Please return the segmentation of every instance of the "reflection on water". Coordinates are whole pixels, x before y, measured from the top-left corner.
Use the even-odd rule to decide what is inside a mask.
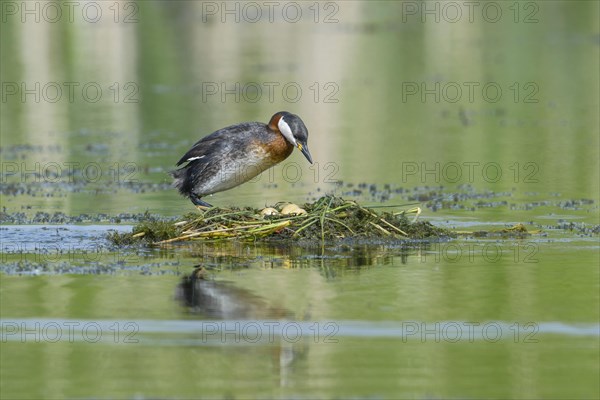
[[[403,342],[424,342],[431,339],[436,342],[454,343],[461,342],[477,342],[495,343],[500,341],[519,342],[534,344],[544,340],[545,335],[560,335],[564,337],[600,338],[600,324],[586,323],[571,324],[556,322],[530,322],[521,324],[505,321],[488,321],[481,323],[470,321],[447,321],[435,322],[414,320],[373,322],[369,321],[320,321],[266,320],[247,319],[241,320],[206,320],[200,321],[176,320],[92,320],[34,319],[1,319],[0,324],[3,343],[32,341],[97,343],[101,341],[107,344],[185,346],[228,346],[232,345],[255,346],[284,342],[299,343],[301,338],[323,343],[338,344],[342,338],[390,338]]]
[[[219,323],[214,321],[203,323],[200,329],[203,344],[210,343],[223,345],[240,344],[244,345],[265,344],[270,345],[271,357],[274,361],[272,367],[282,387],[287,385],[289,376],[292,372],[291,368],[297,357],[305,357],[308,350],[306,343],[306,337],[301,341],[302,331],[295,330],[292,334],[294,339],[289,341],[289,324],[273,321],[256,321],[267,319],[273,320],[284,319],[293,319],[292,313],[282,307],[269,306],[264,299],[248,291],[227,283],[209,279],[206,268],[201,267],[195,269],[189,276],[185,276],[176,289],[176,299],[191,312],[197,314],[203,319],[212,319],[229,320],[229,322]],[[247,320],[236,322],[230,320]]]
[[[222,319],[226,320],[245,319],[268,319],[293,318],[292,313],[284,308],[269,306],[265,300],[248,291],[227,283],[210,279],[205,268],[199,267],[192,274],[183,278],[176,290],[176,298],[192,312],[200,314],[204,319]]]
[[[434,393],[462,396],[493,393],[496,397],[551,397],[558,394],[593,398],[592,384],[597,380],[599,326],[597,322],[598,283],[597,248],[591,240],[570,241],[571,247],[551,239],[540,241],[535,263],[516,259],[513,244],[486,241],[511,252],[493,260],[474,250],[473,242],[440,243],[419,250],[372,248],[350,249],[342,256],[316,256],[301,248],[268,248],[246,244],[207,244],[160,251],[165,261],[179,256],[181,263],[171,269],[185,273],[184,277],[165,274],[166,266],[158,266],[150,276],[117,273],[97,276],[64,274],[27,277],[3,274],[0,295],[3,337],[0,365],[3,378],[3,392],[22,396],[89,397],[101,392],[112,397],[131,397],[138,386],[147,394],[218,397],[225,393],[272,397],[275,390],[289,397],[304,393],[362,395],[425,392],[434,387]],[[193,263],[206,265],[208,270],[188,271]],[[72,379],[59,388],[54,385],[67,375]],[[522,396],[524,386],[533,390]],[[565,270],[566,259],[574,262]],[[160,256],[149,259],[159,264]],[[550,360],[540,367],[540,359]]]

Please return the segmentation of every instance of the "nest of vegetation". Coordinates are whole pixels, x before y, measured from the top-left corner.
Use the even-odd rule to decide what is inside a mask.
[[[175,242],[195,240],[218,240],[237,239],[254,241],[259,240],[308,240],[331,241],[347,239],[369,240],[378,239],[422,239],[453,236],[449,230],[436,227],[425,221],[410,221],[405,212],[385,212],[379,213],[371,208],[364,207],[355,202],[332,196],[325,196],[312,203],[305,204],[302,210],[295,205],[292,213],[278,213],[272,208],[262,210],[250,208],[222,208],[214,207],[200,213],[192,213],[184,216],[178,221],[161,221],[150,218],[134,227],[133,232],[124,234],[112,233],[109,238],[114,244],[128,244],[143,241],[156,245],[163,245]]]

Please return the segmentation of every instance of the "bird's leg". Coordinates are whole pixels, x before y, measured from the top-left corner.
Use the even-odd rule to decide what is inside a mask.
[[[212,205],[202,200],[201,200],[200,196],[197,195],[193,193],[190,193],[190,198],[194,205],[195,205],[198,207],[208,208],[212,207]]]

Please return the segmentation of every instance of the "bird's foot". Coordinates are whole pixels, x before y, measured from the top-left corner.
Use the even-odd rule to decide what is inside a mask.
[[[198,196],[192,193],[191,195],[190,193],[190,198],[193,203],[197,208],[201,210],[205,210],[212,207],[212,205],[204,201]]]

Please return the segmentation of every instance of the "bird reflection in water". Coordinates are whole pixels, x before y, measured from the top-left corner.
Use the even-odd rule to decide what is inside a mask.
[[[293,320],[294,316],[292,312],[284,308],[271,306],[262,298],[244,289],[239,288],[230,283],[212,280],[204,267],[197,267],[189,276],[185,276],[177,287],[176,297],[183,307],[193,314],[198,314],[202,319],[211,320],[237,321],[242,320],[254,321]],[[274,341],[269,343],[271,350],[272,366],[279,372],[280,386],[286,386],[293,376],[292,369],[294,364],[300,359],[306,357],[308,348],[306,340],[292,342],[276,337]],[[227,341],[223,341],[223,345],[227,345]]]
[[[211,280],[205,267],[199,267],[194,270],[191,275],[184,277],[178,287],[176,296],[184,307],[188,308],[190,312],[201,315],[207,319],[230,320],[262,320],[293,319],[294,315],[290,311],[280,307],[272,307],[262,298],[246,290],[227,282]]]

